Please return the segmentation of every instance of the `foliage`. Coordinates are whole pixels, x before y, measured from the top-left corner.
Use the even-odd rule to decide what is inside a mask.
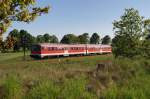
[[[7,49],[12,49],[17,41],[16,41],[14,37],[10,36],[8,36],[5,42],[6,46],[5,44],[6,48]]]
[[[90,93],[86,90],[86,86],[87,82],[85,79],[86,78],[81,77],[77,79],[66,79],[63,86],[65,87],[63,89],[61,95],[64,99],[78,99],[82,98],[85,99],[89,99],[96,98],[96,96],[95,96],[91,93]]]
[[[51,43],[58,43],[59,42],[58,38],[54,35],[50,36],[51,40]]]
[[[81,44],[88,44],[89,42],[89,34],[87,33],[83,33],[83,34],[78,36],[79,42]]]
[[[100,37],[97,33],[93,33],[90,39],[90,44],[99,44],[100,42]]]
[[[44,41],[43,35],[38,35],[36,38],[36,42],[41,43],[45,42]]]
[[[50,43],[50,35],[46,33],[46,34],[43,35],[44,41],[46,43]]]
[[[113,53],[116,57],[119,56],[129,57],[133,57],[140,54],[141,40],[144,35],[143,30],[142,32],[143,26],[143,17],[140,16],[138,11],[132,8],[129,9],[125,9],[125,12],[119,21],[114,21],[113,26],[114,24],[115,36],[112,43],[113,49]]]
[[[68,35],[63,35],[65,36],[61,39],[61,43],[66,44],[77,44],[78,42],[78,37],[76,35],[72,34],[66,34]]]
[[[145,99],[150,99],[150,60],[140,57],[132,60],[127,58],[114,58],[110,55],[85,56],[83,57],[67,57],[61,58],[59,64],[57,58],[41,60],[34,60],[28,57],[28,61],[22,61],[22,53],[2,53],[0,56],[0,70],[2,70],[1,74],[0,83],[0,98],[3,92],[6,97],[19,97],[14,99],[38,99],[36,98],[43,99],[51,99],[55,98],[62,99],[81,99],[79,98],[88,99]],[[108,64],[108,59],[111,63],[105,71],[101,70],[97,73],[95,70],[98,63]],[[94,90],[98,90],[99,95],[97,95],[97,91]],[[110,80],[106,80],[108,76]],[[11,94],[6,94],[11,91]],[[10,76],[15,74],[17,76]],[[105,79],[107,82],[104,83]]]
[[[150,19],[146,19],[146,21],[145,19],[143,23],[144,25],[144,33],[147,34],[145,38],[148,39],[150,39]]]
[[[150,40],[144,40],[142,44],[142,50],[141,48],[142,56],[143,56],[147,58],[150,58]]]
[[[102,40],[102,44],[110,44],[111,40],[110,36],[108,35],[106,35]]]
[[[15,21],[26,22],[28,23],[34,20],[36,17],[46,13],[48,13],[49,7],[45,7],[43,8],[37,7],[35,6],[36,0],[1,0],[0,3],[0,13],[1,11],[0,16],[0,38],[2,35],[7,29],[11,24],[11,23]]]
[[[0,52],[2,49],[2,45],[3,41],[1,39],[0,41]]]
[[[31,44],[35,43],[35,38],[29,33],[25,30],[21,30],[19,31],[16,29],[15,29],[11,31],[10,32],[7,37],[7,38],[4,42],[4,46],[3,44],[4,48],[3,50],[9,49],[13,49],[15,51],[19,51],[20,48],[24,46],[23,45],[24,41],[25,41],[26,45],[27,48],[30,49]],[[23,39],[27,39],[25,40]]]
[[[27,99],[55,99],[59,96],[60,90],[61,89],[57,86],[51,81],[47,80],[48,81],[43,81],[38,84],[37,86],[33,87],[31,91],[29,92],[27,97],[29,98]]]
[[[3,86],[5,87],[3,88],[4,94],[2,95],[5,95],[0,98],[9,99],[23,99],[21,98],[22,96],[22,88],[20,80],[16,75],[10,75],[12,76],[9,75],[5,80]]]
[[[22,48],[24,45],[25,43],[25,45],[29,50],[30,48],[30,46],[35,42],[35,38],[29,33],[25,30],[20,30],[20,32],[19,39],[20,37],[19,41]]]
[[[57,37],[54,35],[50,35],[47,33],[43,35],[39,35],[35,38],[37,39],[36,42],[39,43],[58,43],[59,42]]]

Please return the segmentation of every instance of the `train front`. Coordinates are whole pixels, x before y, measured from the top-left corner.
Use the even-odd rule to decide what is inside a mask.
[[[41,45],[39,44],[34,44],[36,45],[32,45],[31,48],[31,52],[30,56],[34,58],[41,58]]]

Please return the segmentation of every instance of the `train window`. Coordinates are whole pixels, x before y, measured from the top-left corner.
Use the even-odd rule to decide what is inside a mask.
[[[64,48],[62,49],[64,50],[68,50],[68,48],[66,47]]]
[[[41,49],[42,48],[38,45],[32,45],[31,51],[40,51]]]
[[[57,50],[57,47],[54,47],[54,50]]]
[[[52,50],[55,50],[55,47],[52,47]]]
[[[48,50],[51,51],[53,49],[50,47],[48,47]]]
[[[44,47],[41,47],[42,50],[44,50]]]
[[[54,50],[53,46],[51,49],[52,50]]]
[[[57,47],[48,47],[49,52],[50,51],[53,50],[57,50]]]

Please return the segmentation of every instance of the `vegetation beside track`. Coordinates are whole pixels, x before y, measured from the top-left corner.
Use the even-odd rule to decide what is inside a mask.
[[[9,53],[5,54],[0,54],[0,99],[46,99],[82,99],[80,98],[87,99],[100,99],[98,98],[107,99],[150,99],[150,61],[142,58],[137,58],[133,60],[127,59],[115,59],[110,55],[85,56],[75,57],[70,57],[47,59],[39,60],[35,60],[27,56],[25,61],[23,61],[23,53]],[[96,64],[100,64],[104,66],[104,68],[99,69]]]

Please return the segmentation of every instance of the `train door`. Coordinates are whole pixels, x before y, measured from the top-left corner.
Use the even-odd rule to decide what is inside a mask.
[[[64,56],[69,56],[68,49],[66,46],[64,49]]]

